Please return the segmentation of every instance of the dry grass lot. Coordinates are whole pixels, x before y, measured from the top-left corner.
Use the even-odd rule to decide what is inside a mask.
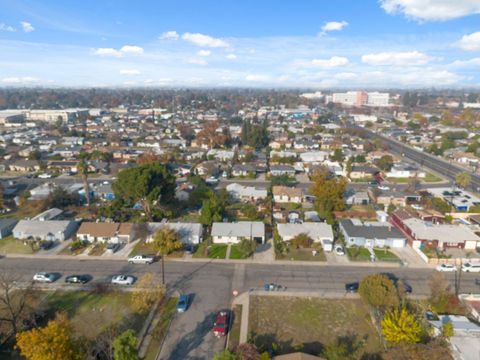
[[[290,352],[302,344],[304,351],[313,354],[319,354],[324,346],[335,342],[338,337],[349,336],[354,336],[356,340],[365,342],[360,353],[374,354],[382,351],[381,341],[372,323],[369,312],[360,299],[334,299],[300,298],[269,296],[253,296],[250,301],[249,324],[249,333],[253,335],[256,343],[263,350],[270,350],[273,343],[277,344],[280,353]]]

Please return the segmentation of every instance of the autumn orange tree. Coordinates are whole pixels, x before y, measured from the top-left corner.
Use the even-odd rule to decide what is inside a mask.
[[[203,128],[197,135],[197,139],[199,143],[207,145],[211,148],[215,148],[224,146],[226,141],[228,140],[228,136],[222,131],[216,131],[219,129],[220,125],[218,121],[208,121],[203,124]]]
[[[17,342],[17,346],[22,356],[29,360],[79,360],[83,358],[78,344],[72,336],[73,330],[70,322],[64,314],[58,314],[56,318],[48,322],[47,326],[18,333],[16,337]]]

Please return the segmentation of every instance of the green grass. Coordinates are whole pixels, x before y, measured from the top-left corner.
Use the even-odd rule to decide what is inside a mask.
[[[235,244],[231,246],[230,259],[245,259],[251,256],[251,254],[249,254],[243,251],[242,250],[238,244]]]
[[[106,249],[106,244],[102,243],[98,243],[96,244],[95,244],[88,254],[90,256],[101,256],[104,252]]]
[[[382,249],[374,249],[375,257],[376,255],[377,260],[382,261],[400,261],[400,260],[397,255],[396,255],[392,252],[388,250]]]
[[[346,252],[348,256],[351,261],[370,261],[371,259],[370,257],[371,255],[367,248],[362,247],[346,247]]]
[[[425,178],[421,179],[420,180],[425,183],[430,183],[439,182],[443,180],[443,179],[438,176],[435,175],[431,173],[427,172],[425,175]]]
[[[64,312],[68,314],[75,332],[90,340],[94,339],[110,326],[115,325],[124,328],[131,328],[138,332],[141,328],[146,316],[135,314],[131,307],[131,298],[130,293],[118,291],[109,291],[102,293],[96,293],[85,291],[57,291],[47,296],[46,301],[55,312]]]
[[[172,297],[161,307],[158,315],[160,318],[158,322],[153,330],[151,340],[147,348],[145,355],[144,360],[155,360],[160,347],[166,335],[171,321],[176,311],[176,306],[178,299],[174,297]]]
[[[297,249],[290,246],[290,251],[286,254],[281,256],[277,256],[277,260],[283,260],[304,261],[326,261],[325,255],[322,249]],[[317,250],[317,255],[315,256],[312,255],[312,250]]]
[[[208,247],[208,257],[214,259],[225,259],[228,246],[229,245],[223,244],[213,244]]]
[[[204,240],[206,241],[204,241],[198,245],[195,251],[192,256],[194,258],[206,258],[206,250],[208,246],[208,241]]]
[[[296,346],[303,345],[303,352],[318,355],[324,346],[334,343],[338,337],[349,336],[355,337],[357,341],[364,341],[364,345],[356,358],[360,359],[364,353],[374,354],[382,351],[381,341],[372,323],[368,309],[360,299],[351,300],[341,299],[300,298],[264,296],[252,296],[250,300],[249,319],[249,334],[255,334],[254,339],[257,346],[263,349],[271,350],[274,342],[278,347],[278,353],[282,354],[292,352]]]
[[[140,255],[154,255],[158,252],[154,249],[153,243],[147,243],[143,240],[138,240],[137,244],[135,245],[129,255],[131,258],[131,256]]]
[[[24,241],[15,239],[14,240],[13,236],[9,236],[2,239],[0,239],[0,254],[33,254],[32,248],[28,245],[24,245]]]
[[[397,178],[389,177],[386,179],[390,182],[397,184],[407,184],[409,182],[410,178]]]
[[[228,340],[229,348],[232,352],[239,343],[240,337],[241,320],[242,312],[242,305],[235,305],[233,309],[233,322],[231,328],[229,332],[229,342]]]

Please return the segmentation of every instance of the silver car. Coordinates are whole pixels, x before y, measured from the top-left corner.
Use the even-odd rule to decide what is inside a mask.
[[[41,272],[37,272],[33,277],[33,281],[38,282],[43,282],[50,283],[54,282],[55,278],[55,276],[53,273]]]
[[[133,276],[127,275],[116,275],[112,277],[111,283],[114,285],[131,285],[135,282],[135,278]]]

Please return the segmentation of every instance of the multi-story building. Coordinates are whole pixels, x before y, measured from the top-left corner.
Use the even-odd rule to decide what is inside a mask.
[[[351,106],[359,106],[357,107],[366,106],[389,106],[390,98],[389,93],[372,92],[358,91],[351,91],[343,93],[332,93],[332,102],[337,103],[344,105]]]

